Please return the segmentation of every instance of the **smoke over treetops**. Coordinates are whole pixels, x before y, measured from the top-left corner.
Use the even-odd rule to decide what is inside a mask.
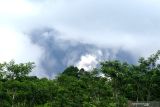
[[[134,63],[135,60],[133,56],[128,52],[126,52],[122,50],[115,51],[111,49],[107,49],[98,47],[92,44],[87,44],[85,43],[72,40],[67,40],[60,38],[60,33],[59,33],[53,29],[48,28],[44,28],[44,29],[33,30],[29,35],[32,43],[40,47],[42,51],[42,54],[40,59],[39,60],[39,65],[38,65],[41,69],[41,71],[36,71],[32,74],[40,75],[39,74],[47,76],[50,78],[54,77],[57,74],[61,72],[68,66],[73,65],[78,67],[79,68],[83,68],[87,70],[91,70],[92,68],[96,67],[99,62],[102,61],[110,59],[118,59],[132,63]]]

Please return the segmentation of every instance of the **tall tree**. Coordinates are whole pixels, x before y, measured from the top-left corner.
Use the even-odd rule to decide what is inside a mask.
[[[10,78],[14,79],[18,78],[23,77],[29,74],[35,66],[34,67],[34,63],[30,62],[26,63],[15,64],[15,63],[13,60],[8,63],[6,63],[7,77]]]

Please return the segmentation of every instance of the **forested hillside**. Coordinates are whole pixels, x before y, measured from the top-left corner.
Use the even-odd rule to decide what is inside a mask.
[[[63,72],[53,79],[41,78],[41,79],[35,76],[28,76],[34,67],[34,63],[25,63],[17,64],[13,61],[6,63],[1,63],[0,66],[0,107],[126,107],[128,101],[160,101],[160,64],[158,63],[160,52],[159,50],[156,54],[152,55],[148,58],[140,58],[137,64],[129,64],[126,62],[122,62],[117,60],[111,61],[107,61],[100,63],[100,67],[96,68],[91,71],[86,71],[82,68],[83,69],[78,69],[77,67],[71,66],[65,69]]]

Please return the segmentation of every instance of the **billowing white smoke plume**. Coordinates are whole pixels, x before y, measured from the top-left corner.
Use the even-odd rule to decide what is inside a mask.
[[[96,54],[93,53],[82,55],[80,59],[75,65],[76,66],[80,69],[82,68],[87,71],[89,71],[96,67],[99,63],[101,60],[102,62],[102,57],[104,57],[102,52],[101,51],[100,49],[99,52],[98,50]]]
[[[94,66],[95,68],[98,63],[97,58],[97,57],[93,55],[88,54],[84,56],[83,57],[82,55],[80,60],[76,65],[79,69],[83,68],[88,71],[94,68]]]

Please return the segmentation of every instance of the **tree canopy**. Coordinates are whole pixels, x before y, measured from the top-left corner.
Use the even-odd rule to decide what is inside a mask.
[[[32,62],[16,64],[13,60],[8,63],[0,63],[0,106],[3,107],[127,107],[127,101],[160,101],[160,64],[158,63],[160,54],[160,50],[157,53],[152,55],[148,59],[143,58],[143,57],[139,59],[138,64],[130,64],[126,62],[122,62],[118,60],[108,60],[100,63],[100,67],[95,68],[91,71],[86,71],[82,68],[81,70],[76,67],[72,66],[66,68],[61,74],[57,75],[54,79],[40,78],[33,76],[28,76],[35,66]]]

